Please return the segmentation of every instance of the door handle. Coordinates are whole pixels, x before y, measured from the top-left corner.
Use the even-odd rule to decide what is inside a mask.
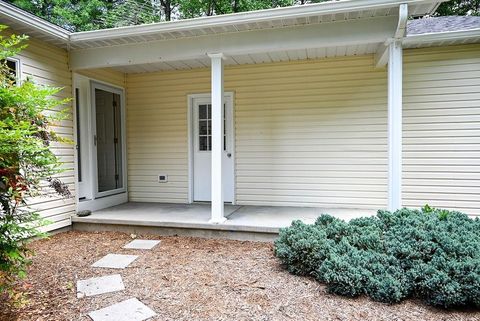
[[[231,153],[227,153],[227,157],[230,158],[231,158],[232,154]]]

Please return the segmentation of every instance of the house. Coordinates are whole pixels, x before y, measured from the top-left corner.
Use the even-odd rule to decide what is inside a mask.
[[[378,209],[430,206],[461,210],[471,215],[480,215],[480,21],[478,17],[443,17],[408,20],[412,18],[432,15],[442,0],[345,0],[316,4],[85,32],[72,33],[4,2],[0,2],[0,23],[9,25],[14,32],[30,35],[29,47],[13,60],[21,77],[31,76],[39,83],[64,87],[62,97],[74,96],[71,110],[72,120],[63,121],[57,129],[60,133],[75,140],[76,145],[53,145],[68,169],[62,176],[74,191],[74,199],[38,199],[32,205],[51,221],[50,230],[70,226],[76,210],[98,210],[126,203],[123,208],[135,221],[135,206],[152,210],[156,204],[164,204],[175,213],[175,204],[206,202],[208,220],[201,226],[227,226],[226,216],[241,206],[264,206],[293,213],[304,208],[343,209],[364,213]]]

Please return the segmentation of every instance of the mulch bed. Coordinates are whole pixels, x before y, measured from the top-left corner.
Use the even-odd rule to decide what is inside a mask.
[[[480,320],[480,311],[447,311],[433,308],[413,300],[394,305],[381,304],[364,297],[353,299],[328,294],[324,286],[311,279],[291,275],[283,269],[273,254],[273,247],[271,243],[247,242],[181,237],[165,237],[142,235],[144,239],[162,239],[161,244],[149,251],[123,250],[123,246],[132,239],[129,234],[108,232],[97,233],[65,232],[47,239],[33,242],[32,247],[36,252],[28,277],[20,286],[28,292],[29,302],[23,309],[14,311],[1,307],[0,320],[38,321],[42,320],[90,320],[86,313],[132,297],[136,297],[159,314],[154,320],[353,320]],[[80,299],[76,298],[75,280],[116,273],[121,274],[126,287],[125,291]],[[108,253],[131,254],[140,253],[140,257],[124,270],[92,268],[91,264]]]

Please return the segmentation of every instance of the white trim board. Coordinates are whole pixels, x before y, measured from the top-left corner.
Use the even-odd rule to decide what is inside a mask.
[[[106,88],[112,89],[123,94],[121,95],[122,105],[122,137],[123,143],[122,150],[124,159],[123,160],[124,190],[113,193],[111,195],[95,196],[96,186],[96,170],[91,170],[83,175],[90,176],[90,193],[89,198],[80,201],[77,194],[75,196],[77,211],[84,210],[91,210],[93,211],[128,202],[128,189],[127,166],[127,161],[126,122],[126,104],[125,89],[122,87],[79,74],[74,73],[73,77],[72,96],[74,96],[78,81],[81,80],[88,82],[87,89],[88,93],[86,102],[87,106],[89,124],[87,124],[87,130],[91,135],[93,133],[93,108],[92,103],[93,95],[91,94],[92,88],[91,84],[94,83]],[[90,156],[88,160],[90,164],[96,165],[96,160],[93,154],[93,135],[90,136],[89,145]],[[78,191],[78,171],[77,152],[75,148],[74,159],[74,165],[76,191]],[[76,113],[74,112],[74,135],[76,141],[77,124]]]

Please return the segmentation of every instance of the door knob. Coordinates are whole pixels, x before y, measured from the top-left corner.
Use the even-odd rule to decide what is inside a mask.
[[[227,157],[229,158],[233,155],[231,153],[227,153]]]

